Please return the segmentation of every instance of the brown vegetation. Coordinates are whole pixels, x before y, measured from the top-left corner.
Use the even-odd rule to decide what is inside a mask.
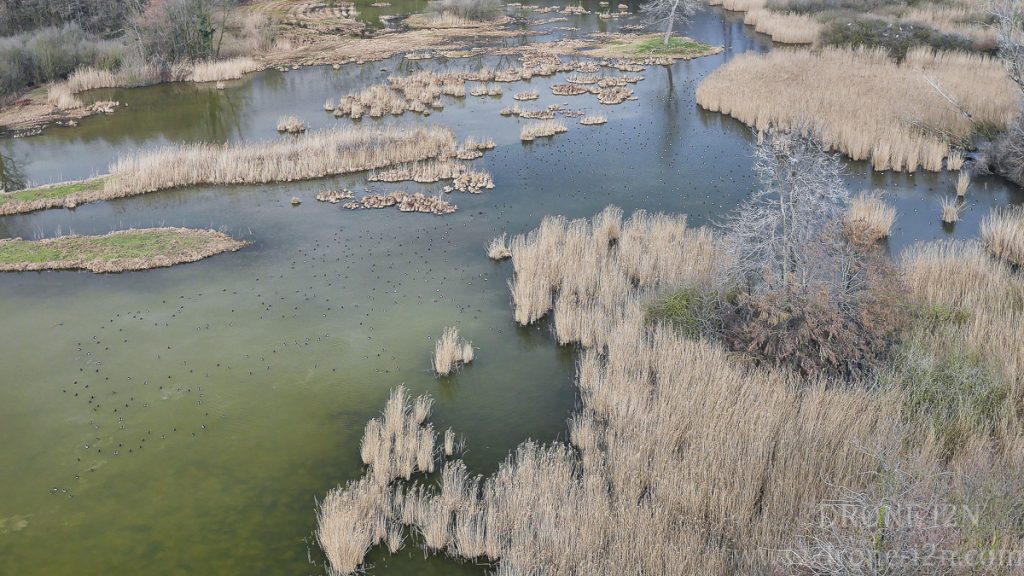
[[[363,197],[357,202],[346,203],[344,207],[351,210],[363,208],[370,209],[377,209],[395,207],[402,212],[414,212],[429,213],[437,215],[444,215],[454,213],[458,207],[443,199],[440,195],[434,196],[427,196],[418,192],[411,194],[399,191],[385,194],[371,194]]]
[[[902,265],[909,288],[929,311],[907,335],[906,348],[877,385],[852,387],[828,380],[802,379],[782,369],[748,369],[712,341],[695,340],[667,325],[649,325],[635,299],[660,289],[713,282],[718,254],[706,233],[686,229],[682,217],[635,215],[616,229],[621,212],[612,211],[590,222],[548,217],[537,230],[515,240],[513,295],[534,280],[546,311],[555,297],[555,333],[560,342],[579,341],[584,346],[576,379],[582,404],[569,422],[569,444],[524,442],[490,477],[473,477],[459,460],[443,464],[437,489],[388,481],[397,475],[368,473],[363,479],[331,491],[320,508],[318,536],[336,573],[357,571],[368,549],[405,528],[417,534],[426,552],[444,552],[464,560],[496,562],[500,574],[545,573],[669,574],[832,573],[859,574],[865,558],[877,558],[890,573],[932,575],[938,562],[957,562],[948,574],[1000,573],[961,552],[983,542],[986,558],[1012,554],[1022,543],[1017,525],[1024,467],[1021,417],[1014,408],[1021,399],[1024,346],[1020,336],[1022,279],[986,256],[977,244],[928,244],[907,251]],[[579,299],[589,303],[585,317],[602,337],[576,339],[578,326],[559,317],[559,306],[576,307]],[[949,509],[949,523],[903,522],[896,514]],[[636,264],[645,265],[652,254],[654,276],[630,283]],[[941,310],[971,310],[966,324]],[[419,424],[388,427],[414,438]],[[394,460],[415,441],[393,442]],[[959,355],[947,343],[951,337],[970,349]],[[366,438],[380,438],[380,424],[367,428]]]
[[[304,121],[296,116],[292,115],[293,116],[283,116],[279,118],[276,127],[278,132],[293,134],[298,134],[306,131],[306,125]]]
[[[565,133],[568,129],[564,123],[553,120],[547,120],[524,125],[521,130],[521,140],[525,142],[534,140],[537,138],[550,137],[560,133]]]
[[[268,142],[218,145],[206,144],[190,144],[140,152],[120,158],[112,167],[103,189],[104,198],[114,198],[178,187],[205,184],[231,184],[293,181],[377,169],[396,164],[419,161],[454,154],[456,147],[455,137],[449,129],[438,126],[424,126],[407,129],[367,127],[330,130],[306,134],[299,138]]]
[[[953,145],[968,143],[980,126],[1002,131],[1017,114],[1017,95],[1000,62],[989,57],[959,53],[935,53],[928,49],[913,49],[902,64],[895,63],[881,50],[824,48],[820,52],[777,50],[765,55],[749,53],[738,56],[703,81],[697,91],[698,104],[709,110],[720,111],[762,131],[770,125],[785,128],[808,126],[831,148],[838,149],[856,160],[870,160],[876,170],[940,170]],[[972,115],[970,120],[929,84],[934,83]]]
[[[879,193],[865,192],[852,199],[844,219],[844,230],[847,236],[852,242],[863,245],[872,244],[883,238],[888,237],[897,215],[894,207],[886,203]]]
[[[965,205],[958,197],[942,197],[939,202],[942,221],[947,224],[951,224],[959,221],[960,214],[965,209]]]
[[[461,337],[456,327],[446,327],[441,336],[436,340],[435,350],[432,360],[432,366],[436,374],[440,376],[448,376],[453,370],[473,361],[474,353],[472,343]]]
[[[994,256],[1014,265],[1024,266],[1024,207],[1015,206],[995,210],[982,221],[981,228],[981,235],[986,249]]]
[[[511,257],[512,253],[508,245],[507,234],[502,234],[501,236],[495,238],[487,245],[486,250],[488,257],[493,260],[503,260]]]

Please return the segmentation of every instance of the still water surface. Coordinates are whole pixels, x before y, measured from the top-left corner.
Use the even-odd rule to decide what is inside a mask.
[[[0,440],[0,574],[320,574],[322,559],[313,539],[314,501],[332,487],[361,475],[357,446],[365,423],[381,409],[390,389],[399,384],[435,396],[434,424],[466,436],[470,470],[487,474],[527,437],[547,441],[565,437],[565,420],[575,406],[573,350],[555,346],[544,324],[524,329],[512,323],[507,285],[509,266],[488,261],[482,248],[494,235],[531,230],[546,213],[588,217],[607,205],[688,213],[695,224],[713,223],[753,190],[749,130],[728,118],[699,110],[693,99],[698,81],[740,51],[772,49],[736,15],[709,10],[690,24],[687,35],[728,49],[721,55],[649,69],[636,89],[638,100],[603,108],[593,96],[555,97],[548,88],[563,76],[504,86],[503,98],[447,100],[445,110],[426,119],[412,114],[383,123],[441,122],[461,135],[493,138],[499,147],[474,163],[491,171],[498,187],[481,195],[454,195],[460,211],[444,218],[386,210],[348,211],[313,201],[317,191],[331,187],[436,191],[439,186],[367,185],[362,175],[304,183],[181,190],[0,219],[0,236],[29,238],[159,225],[213,227],[255,243],[251,248],[177,268],[118,275],[61,272],[0,275]],[[178,84],[91,93],[88,98],[120,100],[127,105],[111,116],[88,118],[76,129],[51,129],[38,137],[0,141],[0,149],[22,162],[29,179],[41,183],[101,174],[119,154],[141,147],[193,141],[217,142],[273,139],[277,116],[297,113],[315,129],[347,123],[323,112],[323,101],[418,68],[501,66],[494,56],[438,62],[395,59],[358,66],[261,72],[218,91],[206,86]],[[977,236],[978,223],[991,206],[1021,201],[1020,191],[992,178],[976,180],[962,222],[947,229],[938,221],[938,199],[954,190],[951,174],[874,174],[862,163],[848,165],[851,189],[883,188],[900,211],[890,250],[920,239]],[[536,88],[542,97],[527,107],[559,103],[609,116],[604,127],[571,126],[567,134],[528,145],[519,143],[519,120],[499,116],[516,91]],[[440,382],[429,371],[433,339],[448,325],[457,325],[479,350],[472,366]],[[399,555],[371,554],[376,574],[481,574],[487,568],[424,557],[408,546]],[[545,35],[511,41],[533,42],[631,23],[600,21],[593,14],[544,25]]]

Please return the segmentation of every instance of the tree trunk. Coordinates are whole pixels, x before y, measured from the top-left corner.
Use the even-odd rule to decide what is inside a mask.
[[[663,40],[663,44],[667,47],[669,44],[670,39],[674,26],[674,22],[675,14],[679,4],[679,0],[675,0],[667,17],[666,28]]]

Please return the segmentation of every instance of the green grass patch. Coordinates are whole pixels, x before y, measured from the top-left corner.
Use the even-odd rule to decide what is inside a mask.
[[[51,185],[21,190],[8,193],[0,194],[0,206],[10,203],[33,202],[41,200],[61,200],[75,193],[84,193],[102,190],[106,177],[99,177],[91,179],[63,184]]]
[[[948,313],[941,312],[937,318],[922,318],[918,325],[908,332],[894,355],[891,367],[881,378],[882,385],[902,391],[902,410],[908,421],[919,423],[934,430],[942,441],[947,457],[955,454],[962,446],[964,440],[980,433],[992,432],[998,427],[1009,406],[1011,387],[996,366],[990,365],[978,350],[967,350],[955,325],[963,313],[959,310]]]
[[[0,270],[11,271],[58,269],[85,269],[97,272],[111,272],[152,268],[193,261],[222,252],[237,250],[246,244],[214,231],[177,228],[156,228],[120,231],[101,236],[69,236],[52,239],[33,241],[18,239],[0,240]]]
[[[711,304],[708,295],[689,287],[669,294],[649,305],[646,311],[646,318],[648,322],[669,324],[690,337],[698,337],[706,325]]]
[[[672,36],[666,46],[661,34],[637,36],[631,39],[611,39],[606,41],[600,46],[588,52],[591,56],[604,57],[634,58],[657,57],[667,57],[689,59],[720,52],[721,48],[713,47],[686,37]]]

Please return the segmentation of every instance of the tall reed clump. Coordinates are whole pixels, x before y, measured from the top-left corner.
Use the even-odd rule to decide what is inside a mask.
[[[896,209],[884,201],[880,193],[864,192],[852,199],[844,218],[844,230],[847,236],[852,242],[863,245],[871,244],[889,236],[892,227],[896,219]]]
[[[511,257],[512,255],[511,251],[508,245],[507,234],[502,234],[501,236],[495,238],[487,245],[486,250],[488,257],[493,260],[503,260]]]
[[[279,117],[276,128],[278,132],[293,134],[305,132],[306,128],[305,122],[300,118],[293,115]]]
[[[621,210],[610,207],[590,220],[567,221],[563,218],[545,217],[538,229],[528,234],[515,237],[510,241],[514,274],[510,283],[516,321],[523,325],[532,324],[552,311],[558,341],[563,344],[577,342],[586,347],[598,347],[607,344],[614,323],[627,315],[642,317],[642,299],[657,291],[684,286],[706,286],[710,284],[716,264],[722,261],[711,233],[703,229],[688,229],[685,217],[639,211],[623,223]]]
[[[969,143],[976,130],[996,131],[1005,129],[1018,112],[1017,94],[1000,61],[983,55],[956,52],[936,52],[926,48],[911,49],[902,63],[893,62],[882,49],[827,48],[818,51],[775,50],[767,54],[748,53],[738,56],[706,78],[697,89],[697,102],[706,109],[730,115],[761,131],[771,126],[787,129],[810,126],[828,147],[841,151],[856,160],[870,160],[876,170],[915,171],[920,167],[939,172],[953,147]],[[951,105],[931,84],[937,85],[971,115],[971,119]]]
[[[47,89],[47,102],[51,105],[60,110],[69,110],[82,107],[84,105],[82,101],[74,95],[68,84],[64,82],[51,84]]]
[[[474,350],[471,343],[460,336],[456,327],[446,327],[441,335],[436,341],[434,354],[432,360],[432,366],[436,374],[440,376],[447,376],[454,370],[465,364],[472,363],[474,356]]]
[[[964,210],[965,206],[957,197],[943,197],[939,201],[941,218],[944,223],[951,224],[959,221],[960,214]]]
[[[120,158],[110,167],[110,177],[105,181],[104,193],[108,199],[178,187],[206,184],[247,184],[292,181],[377,169],[393,165],[452,155],[457,149],[457,140],[449,128],[434,125],[409,128],[354,127],[309,133],[297,138],[260,143],[216,144],[187,144],[137,152]]]
[[[971,177],[969,172],[965,170],[961,170],[958,175],[955,187],[957,196],[961,198],[965,196],[971,185]]]
[[[262,65],[254,59],[249,57],[238,57],[222,60],[197,62],[191,65],[191,71],[187,78],[194,82],[212,82],[239,79],[245,74],[262,69]]]
[[[1024,266],[1024,209],[1020,206],[1011,207],[993,210],[981,223],[981,235],[986,248],[993,256],[1019,266]]]
[[[387,486],[397,478],[409,479],[415,472],[430,473],[434,471],[437,437],[432,425],[427,422],[433,400],[428,396],[421,396],[412,401],[405,386],[399,386],[391,392],[382,415],[367,422],[360,448],[361,459],[368,468],[367,474],[361,479],[330,491],[318,507],[317,538],[329,561],[334,574],[350,574],[356,571],[370,548],[386,540],[390,549],[397,551],[401,546],[401,527],[393,516],[391,501],[396,497]]]

